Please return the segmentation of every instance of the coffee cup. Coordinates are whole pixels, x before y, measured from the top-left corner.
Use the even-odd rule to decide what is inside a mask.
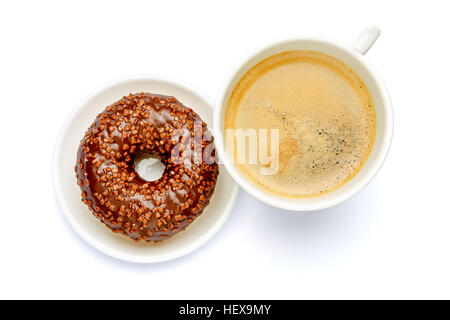
[[[243,189],[258,199],[270,205],[280,208],[293,211],[313,211],[328,208],[338,204],[350,198],[363,189],[374,177],[382,166],[389,151],[393,133],[393,111],[388,91],[381,77],[364,55],[372,46],[380,34],[380,30],[374,26],[369,26],[360,34],[352,45],[343,44],[335,41],[318,38],[298,38],[279,41],[262,48],[247,57],[232,70],[220,91],[216,102],[214,114],[214,132],[217,151],[227,170]],[[357,174],[346,183],[335,190],[320,196],[300,198],[286,197],[267,191],[249,180],[236,165],[233,156],[229,153],[226,145],[225,120],[227,105],[234,89],[241,79],[250,69],[263,60],[280,53],[293,50],[305,50],[319,52],[340,60],[351,68],[364,83],[371,95],[376,115],[376,133],[372,149],[366,161]]]

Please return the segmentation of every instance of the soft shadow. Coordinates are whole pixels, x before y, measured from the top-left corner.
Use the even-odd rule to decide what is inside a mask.
[[[271,263],[295,263],[316,265],[334,260],[339,260],[345,256],[358,254],[369,242],[379,213],[377,208],[378,198],[381,193],[377,191],[377,185],[371,184],[357,195],[341,204],[331,208],[319,211],[298,213],[275,208],[265,204],[242,192],[241,197],[238,202],[239,209],[251,214],[252,233],[249,237],[256,252],[261,252],[260,258]]]
[[[58,214],[67,232],[92,259],[97,259],[101,263],[117,267],[130,269],[136,272],[153,272],[167,271],[180,264],[188,264],[197,259],[205,250],[221,241],[226,241],[231,231],[243,228],[237,233],[246,235],[242,240],[254,249],[253,254],[265,263],[284,266],[300,265],[305,266],[309,264],[315,266],[332,261],[337,261],[346,256],[357,254],[368,242],[378,214],[377,204],[382,193],[377,190],[377,185],[373,183],[354,197],[335,207],[319,211],[298,213],[275,208],[256,199],[241,189],[236,206],[229,219],[224,226],[213,238],[200,248],[189,254],[169,261],[150,264],[143,264],[123,261],[105,254],[93,247],[77,234],[64,216],[55,195],[54,201]]]

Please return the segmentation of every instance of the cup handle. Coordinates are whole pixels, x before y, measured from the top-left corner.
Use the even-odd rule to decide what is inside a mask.
[[[359,35],[354,42],[352,46],[355,50],[364,55],[372,46],[380,35],[381,31],[377,26],[372,25],[365,28]]]

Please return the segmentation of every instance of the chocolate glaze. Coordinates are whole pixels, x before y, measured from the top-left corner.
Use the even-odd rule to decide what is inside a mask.
[[[186,107],[174,97],[144,93],[140,93],[127,96],[107,107],[87,130],[78,150],[76,169],[76,176],[82,192],[82,200],[97,218],[113,231],[125,234],[134,240],[157,241],[166,239],[185,229],[207,206],[214,191],[215,184],[219,171],[216,163],[213,139],[206,125],[192,109]],[[159,156],[166,167],[161,178],[155,181],[145,181],[134,171],[134,157],[142,152]],[[194,137],[199,137],[201,143],[194,143]],[[189,161],[201,160],[189,165]]]

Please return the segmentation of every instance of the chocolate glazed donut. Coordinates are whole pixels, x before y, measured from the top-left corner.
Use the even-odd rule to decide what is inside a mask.
[[[135,240],[160,241],[168,238],[185,229],[207,206],[213,193],[219,172],[215,157],[213,138],[201,118],[191,109],[184,106],[174,97],[144,93],[126,96],[106,108],[88,129],[79,147],[75,169],[78,183],[82,192],[82,200],[97,218],[113,231],[124,234]],[[146,181],[134,171],[134,158],[142,152],[158,156],[165,167],[162,177],[155,181]]]

